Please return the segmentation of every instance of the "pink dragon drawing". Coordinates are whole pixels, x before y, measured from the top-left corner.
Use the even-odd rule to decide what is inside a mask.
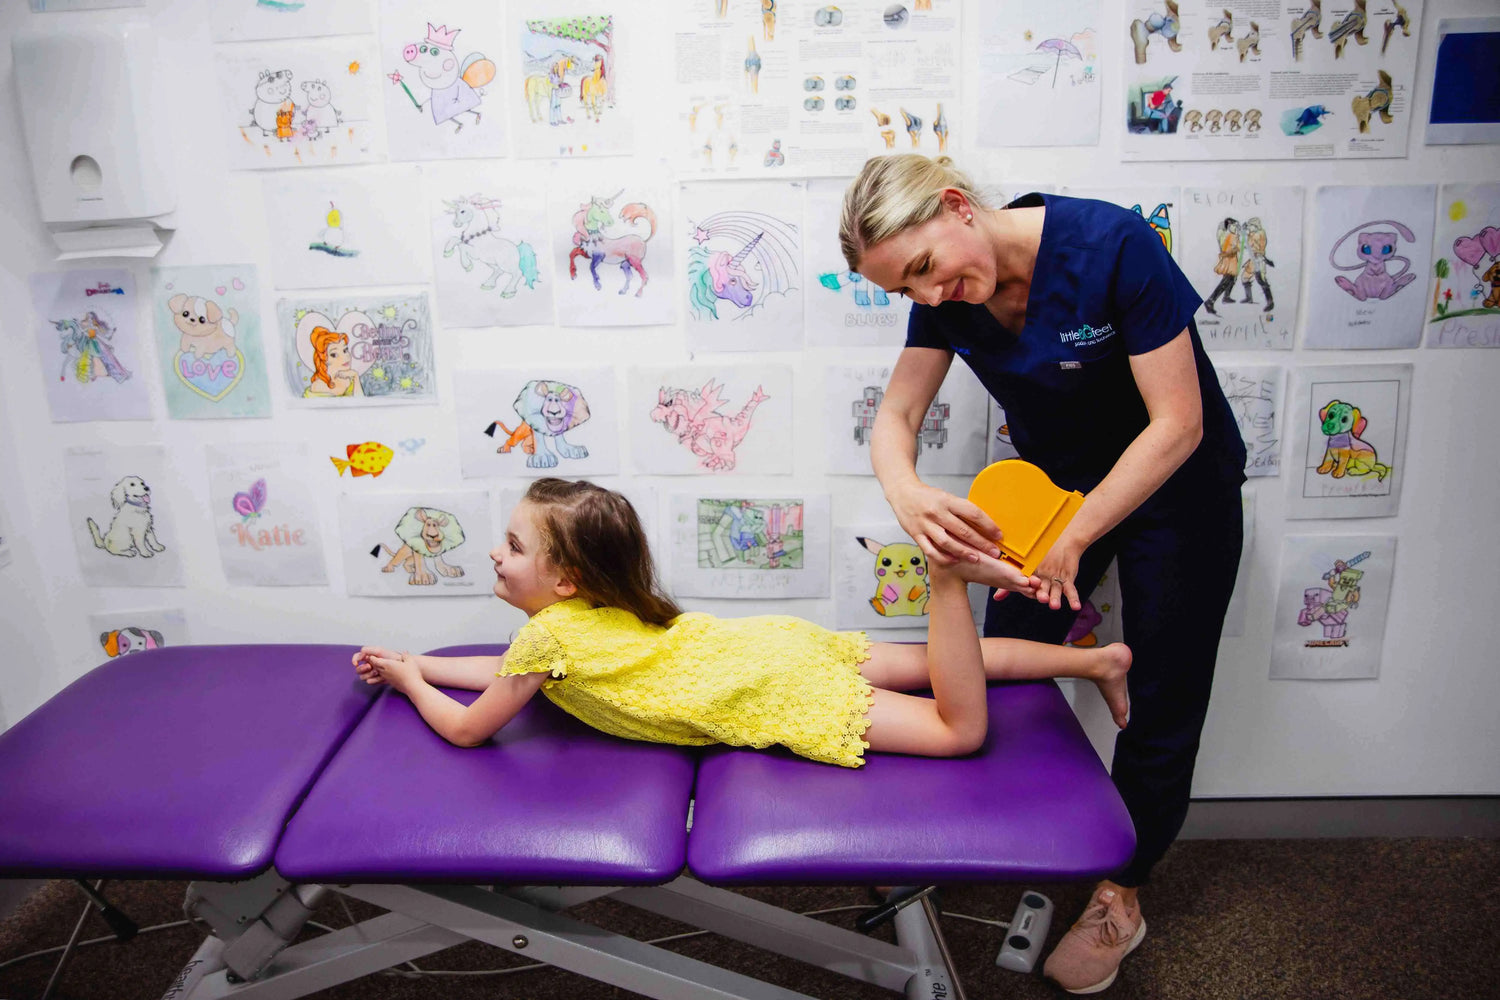
[[[650,414],[652,421],[661,424],[700,459],[700,466],[711,471],[724,472],[733,470],[736,462],[735,450],[749,429],[752,415],[759,404],[769,398],[759,385],[739,413],[731,418],[718,411],[727,401],[723,394],[723,386],[710,379],[701,389],[687,390],[664,386],[659,388],[659,401]]]

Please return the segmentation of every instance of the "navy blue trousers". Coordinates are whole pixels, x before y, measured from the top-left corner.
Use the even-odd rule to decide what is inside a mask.
[[[1133,819],[1138,842],[1132,861],[1113,880],[1124,886],[1141,886],[1181,829],[1188,807],[1192,776],[1211,688],[1223,619],[1234,585],[1241,553],[1243,528],[1239,484],[1216,483],[1183,499],[1155,496],[1088,549],[1081,558],[1076,584],[1081,600],[1088,598],[1111,560],[1118,556],[1124,640],[1134,653],[1127,680],[1131,703],[1130,722],[1117,738],[1110,775]],[[1066,604],[1057,612],[1035,601],[1013,595],[988,605],[984,634],[1062,643],[1076,615]]]

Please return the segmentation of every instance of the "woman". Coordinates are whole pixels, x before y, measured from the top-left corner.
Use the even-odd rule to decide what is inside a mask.
[[[1182,827],[1219,639],[1240,556],[1245,449],[1191,318],[1202,301],[1143,218],[1106,202],[1030,194],[1001,209],[989,209],[950,160],[911,154],[870,160],[845,194],[840,235],[848,266],[876,284],[914,299],[907,339],[874,424],[873,468],[900,523],[934,563],[993,558],[999,529],[977,506],[921,482],[915,468],[917,431],[957,352],[1006,411],[1014,446],[1062,487],[1085,493],[1083,505],[1030,579],[1012,571],[1004,588],[1019,593],[989,604],[984,633],[1060,642],[1109,561],[1118,555],[1125,640],[1136,656],[1129,676],[1130,722],[1117,739],[1111,775],[1137,827],[1137,854],[1126,869],[1100,884],[1088,909],[1046,962],[1045,973],[1071,992],[1094,992],[1112,983],[1120,960],[1142,940],[1145,926],[1136,892]]]
[[[335,397],[364,396],[359,374],[354,370],[347,334],[316,325],[308,335],[313,349],[314,371],[304,392],[304,398],[315,396]]]

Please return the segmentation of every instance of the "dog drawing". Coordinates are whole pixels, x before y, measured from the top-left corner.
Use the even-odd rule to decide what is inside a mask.
[[[110,490],[110,500],[115,512],[107,531],[102,534],[93,518],[86,518],[95,546],[115,556],[148,558],[166,549],[156,538],[150,506],[150,489],[140,477],[131,475],[121,478]]]
[[[1496,259],[1484,273],[1481,277],[1482,282],[1488,283],[1490,289],[1489,294],[1482,302],[1486,308],[1495,308],[1500,307],[1500,259]]]
[[[206,360],[222,348],[232,359],[236,353],[235,328],[239,318],[236,310],[231,308],[226,315],[215,301],[179,293],[170,299],[168,305],[174,324],[182,334],[179,349],[182,354],[191,353]]]
[[[1375,448],[1360,438],[1368,423],[1356,406],[1334,399],[1318,411],[1322,432],[1327,438],[1327,449],[1316,473],[1330,475],[1337,480],[1346,476],[1365,477],[1373,475],[1381,481],[1390,473],[1390,467],[1378,462]]]

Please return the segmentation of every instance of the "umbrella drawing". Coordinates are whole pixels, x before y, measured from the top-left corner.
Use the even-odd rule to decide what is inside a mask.
[[[1040,43],[1035,51],[1044,52],[1050,51],[1056,53],[1052,85],[1054,89],[1061,58],[1065,55],[1081,61],[1083,57],[1080,51],[1071,43],[1065,39],[1053,38]]]

